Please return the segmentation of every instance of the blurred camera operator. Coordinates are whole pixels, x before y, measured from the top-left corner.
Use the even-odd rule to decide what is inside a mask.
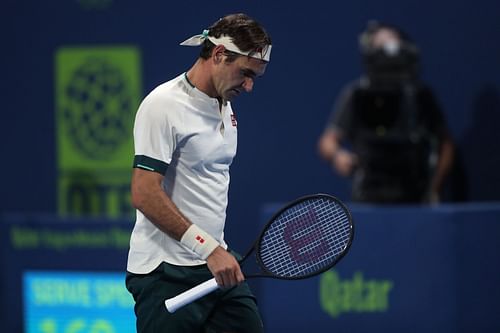
[[[453,156],[453,144],[443,116],[432,91],[418,79],[419,50],[401,30],[391,25],[369,22],[367,29],[360,35],[360,49],[366,73],[359,79],[345,87],[337,99],[326,127],[318,143],[319,155],[334,167],[341,176],[353,176],[352,201],[383,204],[406,203],[435,203],[439,201],[444,180],[451,167]]]

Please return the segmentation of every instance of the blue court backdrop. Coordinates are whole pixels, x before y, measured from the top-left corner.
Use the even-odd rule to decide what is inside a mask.
[[[355,226],[355,238],[349,254],[332,269],[315,278],[302,281],[274,281],[270,279],[258,283],[258,294],[267,327],[267,332],[477,332],[495,332],[500,330],[498,319],[500,307],[496,300],[500,295],[500,268],[496,263],[500,262],[500,252],[496,243],[500,232],[500,205],[469,205],[458,206],[450,205],[432,209],[409,207],[376,207],[357,205],[351,205]],[[266,205],[261,210],[262,222],[270,217],[278,206]]]
[[[500,199],[500,45],[499,2],[494,0],[464,1],[397,0],[328,2],[322,1],[182,1],[80,0],[39,2],[3,0],[0,21],[2,77],[0,81],[2,120],[0,124],[2,185],[0,189],[1,256],[2,260],[0,321],[7,324],[6,332],[46,332],[127,332],[116,320],[132,306],[123,289],[115,291],[124,272],[128,239],[134,218],[129,202],[129,181],[132,159],[131,128],[137,104],[152,88],[188,69],[196,59],[198,49],[177,46],[184,39],[198,33],[226,13],[245,12],[259,20],[273,37],[273,55],[265,76],[257,80],[252,94],[240,96],[233,105],[238,121],[238,154],[232,166],[227,235],[230,245],[242,251],[252,242],[269,211],[270,203],[281,203],[309,193],[326,192],[348,202],[350,180],[338,177],[317,155],[316,145],[336,97],[343,85],[363,73],[356,38],[372,18],[399,26],[411,36],[421,49],[422,78],[431,86],[438,97],[458,150],[456,162],[447,184],[443,208],[355,207],[359,226],[352,252],[334,271],[307,282],[280,283],[271,281],[254,281],[270,331],[305,332],[307,327],[340,332],[390,331],[423,332],[473,332],[475,325],[487,332],[498,331],[498,261],[499,211],[493,207]],[[97,308],[108,314],[103,317],[91,313]],[[110,294],[100,293],[108,285]]]
[[[349,254],[333,268],[316,277],[297,281],[287,281],[262,278],[249,281],[258,299],[267,332],[360,332],[434,332],[438,333],[477,332],[499,332],[500,326],[498,319],[500,292],[500,253],[498,246],[500,208],[498,204],[465,204],[458,206],[450,204],[434,208],[408,207],[377,207],[362,205],[350,205],[355,224],[355,237]],[[0,225],[0,241],[2,271],[0,289],[3,332],[45,333],[76,332],[120,333],[135,332],[133,301],[124,286],[124,271],[131,225],[125,221],[87,220],[65,220],[54,217],[7,216]],[[281,204],[271,203],[263,205],[259,213],[261,227]],[[237,251],[246,251],[246,246],[234,246]],[[249,235],[235,234],[242,240]]]

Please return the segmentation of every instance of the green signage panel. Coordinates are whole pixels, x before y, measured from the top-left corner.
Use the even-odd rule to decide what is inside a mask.
[[[58,163],[58,208],[60,215],[93,215],[115,217],[131,214],[129,195],[130,174],[133,157],[133,140],[132,131],[134,118],[141,96],[141,82],[140,53],[136,47],[110,47],[63,47],[58,50],[55,57],[57,145]]]

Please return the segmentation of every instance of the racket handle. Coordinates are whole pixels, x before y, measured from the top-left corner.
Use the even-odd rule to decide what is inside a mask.
[[[218,288],[218,285],[215,279],[216,278],[212,278],[174,297],[165,300],[165,305],[167,309],[170,313],[174,313],[178,309],[210,293]]]

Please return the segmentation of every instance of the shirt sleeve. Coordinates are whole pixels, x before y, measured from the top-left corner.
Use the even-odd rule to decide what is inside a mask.
[[[341,91],[336,100],[332,109],[328,123],[326,128],[334,129],[342,135],[349,135],[352,125],[352,101],[354,89],[354,84],[350,84],[345,87]]]
[[[158,95],[151,94],[144,99],[141,104],[136,115],[134,127],[134,143],[135,155],[133,167],[136,167],[164,174],[172,159],[172,155],[175,149],[176,144],[175,135],[175,121],[173,112],[169,112],[169,105],[166,98]]]
[[[445,138],[448,132],[447,127],[446,121],[443,114],[440,106],[435,96],[430,88],[426,86],[424,86],[421,91],[420,94],[422,109],[425,113],[426,120],[427,124],[426,124],[431,133],[441,141]]]

